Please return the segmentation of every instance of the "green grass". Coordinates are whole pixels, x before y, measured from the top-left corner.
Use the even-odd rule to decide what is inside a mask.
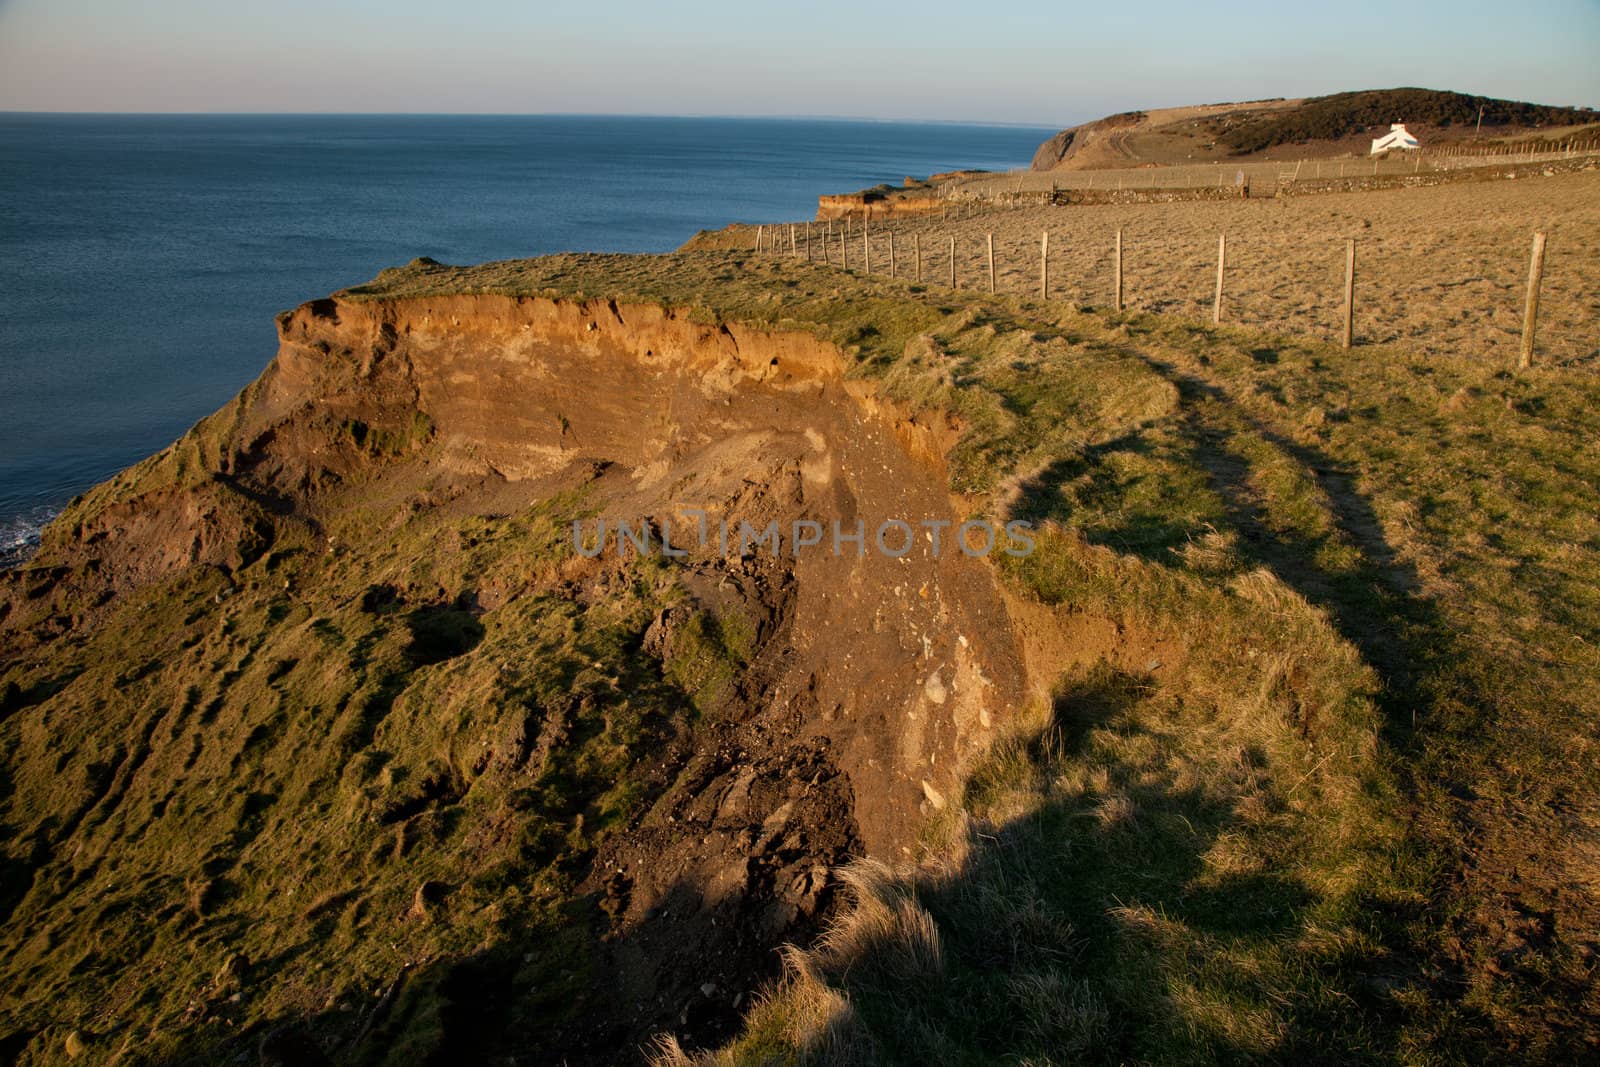
[[[8,918],[9,1013],[75,1020],[100,1052],[123,1047],[134,1062],[152,1062],[221,1040],[253,1021],[317,1010],[327,1026],[356,1026],[377,984],[408,966],[514,942],[540,959],[518,983],[559,1013],[577,1011],[588,943],[565,910],[598,838],[631,821],[650,797],[634,765],[687,724],[692,695],[663,680],[637,644],[652,617],[684,598],[675,577],[653,560],[640,560],[629,579],[586,608],[551,590],[551,574],[571,552],[553,515],[567,515],[571,501],[557,501],[498,521],[425,513],[389,533],[354,518],[337,528],[336,542],[374,550],[319,552],[280,540],[271,555],[227,580],[215,571],[189,572],[129,596],[118,622],[7,673],[31,691],[40,672],[71,678],[53,699],[49,734],[17,739],[11,819],[49,810],[74,812],[72,863],[52,866]],[[402,1060],[440,1004],[421,983],[392,1015],[400,1022],[369,1040]],[[450,922],[404,921],[422,884],[439,883]],[[235,954],[255,969],[244,1001],[212,977]],[[466,607],[482,588],[505,589],[507,604],[488,615]],[[15,825],[24,838],[50,834],[49,822]],[[92,890],[92,916],[69,903]]]
[[[750,1011],[744,1036],[712,1059],[889,1062],[1229,1062],[1294,1058],[1428,1063],[1496,1055],[1570,1060],[1594,1037],[1596,734],[1600,628],[1599,383],[1578,367],[1512,376],[1462,360],[1423,361],[1393,348],[1338,349],[1254,332],[939,290],[737,253],[693,251],[665,257],[567,256],[462,269],[418,262],[348,292],[350,299],[399,299],[458,292],[617,298],[692,308],[697,319],[806,331],[833,342],[892,398],[956,416],[950,487],[970,510],[1045,524],[1034,555],[1002,563],[1002,580],[1094,652],[1064,666],[1052,695],[968,772],[964,791],[930,828],[920,867],[851,871],[854,902],[822,944],[792,955],[787,981]],[[569,498],[510,515],[463,516],[435,506],[399,513],[375,497],[310,531],[214,477],[239,404],[71,507],[19,584],[40,583],[75,531],[139,494],[193,493],[250,528],[272,527],[271,549],[233,572],[193,566],[106,607],[23,598],[8,624],[111,611],[101,624],[0,665],[5,713],[6,1020],[51,1049],[79,1028],[98,1052],[154,1062],[284,1018],[314,1017],[358,1033],[402,967],[417,975],[349,1060],[422,1056],[451,1028],[458,965],[511,988],[523,1017],[550,1026],[596,1007],[582,998],[590,933],[570,908],[585,860],[667,786],[647,773],[650,751],[719,714],[756,644],[750,620],[696,610],[675,630],[665,670],[640,649],[655,620],[690,603],[669,564],[641,559],[605,579],[603,595],[573,596],[571,554],[553,518],[582,504]],[[432,426],[330,427],[375,464],[431,454]],[[406,918],[436,881],[448,923]],[[243,953],[253,975],[240,1002],[231,957]]]

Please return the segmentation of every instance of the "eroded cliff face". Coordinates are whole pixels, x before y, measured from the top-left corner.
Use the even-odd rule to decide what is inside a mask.
[[[709,605],[733,595],[763,620],[745,714],[786,713],[811,734],[825,735],[855,786],[857,814],[869,850],[885,855],[910,846],[921,820],[950,786],[952,773],[1020,699],[1023,687],[1016,646],[988,567],[958,549],[953,528],[961,519],[945,488],[943,452],[956,430],[941,414],[901,412],[863,382],[846,381],[839,352],[810,336],[706,325],[657,306],[494,297],[454,297],[400,302],[317,302],[284,319],[280,354],[263,380],[260,403],[241,421],[247,454],[273,452],[283,424],[364,422],[369,435],[405,436],[421,412],[435,436],[426,464],[454,480],[489,479],[495,491],[535,497],[548,486],[592,477],[585,530],[604,518],[669,530]],[[917,534],[913,551],[897,558],[878,549],[874,533],[888,519],[908,522]],[[275,461],[274,481],[316,482],[316,471],[293,469],[307,451],[301,447]],[[822,543],[796,549],[790,537],[798,520],[820,523]],[[782,542],[740,545],[744,522],[758,533],[776,522]],[[835,523],[847,534],[863,524],[867,544],[833,540]],[[925,519],[949,522],[936,554]],[[469,493],[453,506],[472,507]]]
[[[258,382],[168,450],[77,502],[47,534],[38,557],[0,587],[7,664],[32,663],[4,695],[16,752],[3,815],[15,872],[4,896],[18,1020],[54,997],[147,995],[160,953],[188,952],[198,976],[167,975],[148,1032],[115,1041],[194,1056],[240,1030],[258,1034],[326,999],[322,1019],[353,1051],[445,1032],[452,1047],[499,1048],[506,1014],[544,1020],[514,1040],[554,1056],[603,1057],[668,1025],[690,1039],[723,1035],[786,939],[803,938],[830,905],[833,867],[855,854],[910,858],[923,822],[943,807],[963,760],[986,744],[1025,697],[1021,655],[988,564],[962,553],[949,526],[936,553],[927,521],[960,522],[942,464],[959,428],[941,413],[904,411],[845,373],[846,359],[815,337],[716,325],[656,305],[484,296],[312,302],[280,318],[280,352]],[[576,552],[570,523],[648,528],[657,551]],[[111,914],[151,914],[159,935],[73,920],[91,883]],[[53,971],[45,946],[95,944],[106,966],[90,974]],[[377,1023],[347,1005],[375,981],[404,993]],[[888,519],[913,527],[913,550],[892,556],[873,543]],[[318,938],[341,959],[318,975],[293,962]],[[795,549],[795,522],[818,523],[822,543]],[[501,885],[539,886],[534,904],[506,899]],[[744,527],[781,532],[777,546],[740,539]]]

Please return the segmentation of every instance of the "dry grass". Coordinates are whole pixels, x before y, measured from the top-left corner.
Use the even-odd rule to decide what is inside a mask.
[[[1398,344],[1414,354],[1467,357],[1500,367],[1513,364],[1520,335],[1531,235],[1536,228],[1550,231],[1540,314],[1540,357],[1554,362],[1593,361],[1600,350],[1600,264],[1591,250],[1600,244],[1600,174],[1580,173],[1544,178],[1278,199],[1121,206],[1037,207],[997,210],[964,220],[896,222],[899,272],[909,276],[911,237],[921,234],[927,283],[943,285],[948,277],[947,237],[957,237],[958,285],[969,290],[987,288],[984,234],[994,233],[999,291],[1027,295],[1038,293],[1040,233],[1051,231],[1051,297],[1104,308],[1111,303],[1114,234],[1124,231],[1124,300],[1128,308],[1210,320],[1219,233],[1229,238],[1224,319],[1232,324],[1336,342],[1341,319],[1345,240],[1358,239],[1357,338],[1362,344]],[[889,228],[876,223],[874,269],[887,270]],[[862,262],[858,222],[848,250],[856,270]]]

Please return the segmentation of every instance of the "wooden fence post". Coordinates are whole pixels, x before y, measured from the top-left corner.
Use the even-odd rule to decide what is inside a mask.
[[[1222,320],[1222,310],[1224,287],[1224,279],[1226,248],[1226,241],[1225,234],[1219,236],[1218,256],[1215,287],[1213,318],[1214,325],[1219,325]]]
[[[1040,289],[1040,299],[1048,299],[1048,274],[1049,240],[1048,230],[1042,231],[1041,244]]]
[[[1526,369],[1532,366],[1534,350],[1536,321],[1538,310],[1546,236],[1545,231],[1536,231],[1534,235],[1525,305],[1525,312],[1521,348],[1518,364],[1518,369]]]
[[[864,273],[871,274],[870,241],[867,223],[864,216],[862,233],[863,249]]]
[[[1120,312],[1123,308],[1123,251],[1122,232],[1120,228],[1116,233],[1114,256],[1114,309]]]
[[[989,290],[992,294],[997,291],[994,253],[993,234],[987,233],[987,257],[989,284]]]
[[[848,271],[847,239],[845,232],[842,227],[840,235],[841,263],[841,268]]]
[[[804,243],[807,262],[812,262],[813,258],[812,239],[812,223],[808,220],[805,224]]]
[[[756,232],[755,245],[755,250],[759,252],[762,247],[763,226],[758,225]]]
[[[889,253],[889,267],[891,277],[896,277],[897,273],[895,239],[895,231],[891,228],[890,232]]]
[[[949,280],[950,288],[954,289],[957,288],[957,274],[955,252],[955,239],[953,235],[949,239]]]
[[[798,254],[797,250],[795,227],[792,223],[788,225],[790,253],[792,257]]]
[[[920,245],[920,232],[914,235],[915,281],[920,284],[923,280],[922,259]]]
[[[1356,262],[1356,241],[1352,238],[1347,241],[1347,254],[1345,288],[1344,318],[1342,334],[1342,347],[1349,350],[1353,344],[1353,308]]]

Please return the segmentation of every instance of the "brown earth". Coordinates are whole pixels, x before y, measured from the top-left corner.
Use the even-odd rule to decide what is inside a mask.
[[[786,536],[796,520],[866,524],[869,535],[884,521],[956,517],[945,488],[941,449],[954,438],[942,415],[902,413],[863,383],[845,382],[838,352],[806,334],[773,334],[732,325],[709,327],[651,306],[454,296],[410,302],[309,304],[285,321],[279,358],[264,379],[264,408],[246,427],[259,434],[310,395],[335,418],[374,421],[372,363],[381,359],[406,369],[388,388],[429,415],[443,446],[440,465],[476,478],[486,471],[513,485],[563,481],[598,467],[599,515],[671,528],[682,542],[705,513],[708,545],[681,544],[704,570],[708,599],[731,587],[760,604],[761,632],[785,634],[764,671],[767,704],[808,722],[826,723],[840,762],[857,784],[857,816],[869,850],[882,854],[909,844],[927,803],[922,782],[944,789],[964,756],[980,744],[1023,685],[1002,605],[985,568],[960,554],[932,556],[927,540],[901,560],[874,551],[802,552],[797,560],[717,559],[716,525],[726,521],[733,542],[745,520],[758,532],[775,520]],[[350,353],[330,369],[327,352]]]

